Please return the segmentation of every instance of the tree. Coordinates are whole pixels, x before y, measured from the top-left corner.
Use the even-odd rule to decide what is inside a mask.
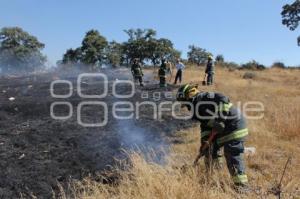
[[[215,59],[217,63],[220,63],[218,64],[223,63],[224,63],[225,59],[224,61],[224,56],[222,55],[217,55]]]
[[[175,63],[177,59],[179,59],[181,56],[181,52],[175,49],[176,48],[170,48],[168,52],[164,54],[165,55],[161,57],[171,62]]]
[[[176,58],[180,56],[180,52],[175,49],[174,48],[173,44],[170,40],[165,38],[161,38],[157,39],[156,36],[156,31],[152,29],[131,29],[123,31],[129,36],[128,41],[123,43],[123,52],[124,56],[123,57],[127,64],[134,58],[138,58],[142,61],[151,61],[153,65],[158,64],[160,59],[165,58],[170,60],[174,60]]]
[[[148,44],[148,48],[147,50],[149,54],[148,56],[152,63],[154,65],[158,64],[162,58],[167,59],[171,61],[175,60],[175,59],[180,57],[180,52],[175,49],[174,50],[173,44],[169,39],[161,38],[159,39],[152,39]]]
[[[82,53],[81,62],[88,65],[92,65],[94,66],[103,62],[105,53],[104,54],[106,46],[107,48],[108,43],[105,37],[101,36],[99,32],[96,30],[91,30],[87,32],[82,42],[81,51]]]
[[[81,46],[75,49],[70,48],[64,53],[62,61],[63,65],[69,64],[73,64],[75,66],[84,66],[88,65],[93,67],[98,66],[106,61],[106,51],[108,47],[108,43],[105,37],[101,36],[99,32],[96,30],[91,30],[89,31],[88,31],[83,39],[82,44]]]
[[[283,9],[281,13],[282,17],[282,24],[286,26],[292,31],[297,30],[295,29],[299,26],[300,18],[300,0],[295,0],[295,2],[291,4],[287,4],[283,6]],[[298,42],[299,47],[300,45],[300,35],[297,40]]]
[[[189,52],[187,53],[188,59],[189,62],[192,63],[199,65],[204,63],[206,62],[209,55],[211,55],[211,53],[207,52],[206,49],[201,48],[193,45],[190,45],[189,48]]]
[[[149,52],[154,50],[153,45],[155,41],[154,37],[156,36],[156,31],[152,29],[143,29],[145,30],[139,29],[131,29],[127,30],[123,30],[129,37],[128,41],[123,43],[123,53],[125,54],[125,58],[128,62],[134,58],[138,58],[142,61],[146,60],[144,59],[149,59],[151,52]]]
[[[134,29],[124,30],[125,33],[129,36],[129,40],[127,41],[131,42],[129,41],[142,40],[146,40],[146,41],[151,39],[155,37],[156,35],[156,31],[152,29],[143,29],[137,28],[139,29]]]
[[[263,65],[254,60],[253,60],[249,62],[246,62],[248,63],[242,65],[241,68],[241,69],[256,70],[264,70],[266,67]]]
[[[103,63],[108,64],[112,66],[127,65],[135,58],[139,58],[141,62],[146,61],[151,61],[154,65],[158,63],[161,58],[165,58],[170,60],[174,60],[180,56],[180,52],[173,48],[173,44],[170,40],[163,38],[156,39],[156,31],[152,29],[130,29],[124,31],[129,37],[127,41],[121,44],[115,41],[108,43],[104,37],[96,30],[91,30],[87,32],[82,42],[82,46],[75,49],[68,49],[63,56],[62,62],[64,65],[68,64],[72,64],[76,65],[81,66],[89,65],[93,67]]]
[[[29,34],[29,33],[18,27],[6,27],[1,29],[0,34],[0,61],[1,71],[6,73],[9,72],[30,72],[36,69],[44,67],[46,61],[46,57],[40,51],[46,46],[39,41],[36,37]]]
[[[270,67],[275,68],[279,68],[283,69],[286,68],[285,64],[282,62],[277,62],[273,63],[274,64]]]
[[[107,64],[111,65],[111,66],[115,67],[120,65],[122,60],[122,45],[119,43],[115,41],[111,41],[113,42],[110,42],[106,49],[105,55],[106,53],[106,58]]]
[[[66,52],[63,56],[62,63],[65,64],[75,64],[80,63],[82,55],[82,53],[81,48],[76,48],[75,50],[71,48],[66,51]]]

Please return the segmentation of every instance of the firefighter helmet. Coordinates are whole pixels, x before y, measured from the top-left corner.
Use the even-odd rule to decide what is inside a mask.
[[[198,85],[184,84],[186,85],[181,86],[178,90],[177,95],[176,97],[177,101],[187,101],[192,98],[197,94],[200,92],[197,88],[198,88]]]

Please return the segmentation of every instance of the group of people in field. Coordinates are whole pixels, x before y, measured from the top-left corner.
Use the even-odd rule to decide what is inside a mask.
[[[165,59],[163,59],[162,58],[160,67],[158,71],[159,83],[160,87],[166,87],[168,81],[171,82],[173,77],[173,64],[169,61]],[[138,58],[134,58],[131,67],[131,71],[135,82],[139,82],[140,86],[144,86],[143,79],[144,73],[143,75],[142,65]],[[204,85],[212,85],[214,80],[213,75],[214,77],[214,66],[213,57],[208,55],[204,79],[202,83]],[[185,67],[185,64],[179,59],[177,59],[175,64],[176,72],[174,82],[175,86],[179,81],[179,84],[181,84]],[[167,79],[169,75],[169,80],[167,80]]]

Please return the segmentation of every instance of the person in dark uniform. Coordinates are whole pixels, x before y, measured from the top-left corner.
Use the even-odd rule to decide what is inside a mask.
[[[141,65],[136,57],[133,61],[133,63],[131,67],[131,71],[135,82],[139,81],[140,85],[140,86],[144,86],[142,76],[143,78],[143,73]]]
[[[248,130],[246,126],[246,121],[239,109],[235,108],[228,97],[220,93],[212,92],[200,92],[195,85],[186,84],[180,87],[177,94],[177,101],[191,102],[192,106],[186,106],[190,110],[194,110],[194,118],[200,122],[201,134],[201,146],[198,152],[204,154],[207,162],[210,154],[213,161],[219,160],[220,156],[219,152],[222,146],[224,148],[224,153],[228,169],[235,185],[245,188],[247,187],[248,181],[245,171],[245,166],[243,157],[244,147],[244,141],[248,134]],[[208,142],[211,147],[207,148],[202,147]]]
[[[159,69],[158,73],[160,81],[160,87],[166,87],[167,85],[166,80],[167,70],[167,66],[165,60],[166,59],[162,59],[160,68]]]
[[[213,57],[210,55],[209,54],[206,68],[205,72],[206,74],[206,85],[212,85],[214,81],[214,66]]]

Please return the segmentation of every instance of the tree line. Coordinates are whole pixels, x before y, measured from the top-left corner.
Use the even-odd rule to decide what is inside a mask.
[[[61,64],[66,65],[84,65],[89,66],[96,67],[103,64],[110,65],[114,67],[122,65],[128,65],[134,58],[138,58],[142,62],[150,62],[154,65],[159,63],[160,59],[165,58],[165,59],[174,60],[180,57],[181,53],[175,49],[173,43],[169,39],[156,37],[156,31],[152,29],[131,29],[123,31],[128,35],[128,41],[121,43],[114,41],[108,42],[106,38],[100,34],[98,30],[91,30],[86,33],[79,47],[75,49],[68,49],[63,56]]]
[[[151,29],[135,29],[123,30],[128,37],[127,41],[121,43],[114,41],[109,41],[97,30],[91,29],[85,35],[80,46],[74,49],[71,48],[66,50],[61,60],[56,64],[63,67],[68,66],[86,66],[94,68],[101,66],[103,64],[115,67],[130,64],[132,59],[137,58],[142,62],[150,63],[157,66],[162,58],[172,61],[181,57],[181,52],[174,48],[172,41],[166,38],[157,38],[157,34],[155,30]],[[0,30],[0,71],[3,73],[28,72],[43,68],[47,60],[46,56],[42,54],[45,44],[41,42],[34,36],[25,31],[19,27],[5,27]],[[300,19],[300,0],[296,0],[293,3],[284,5],[281,12],[282,18],[282,24],[286,26],[292,31],[296,30],[299,25]],[[200,65],[206,62],[207,57],[212,54],[205,49],[194,45],[190,45],[186,60],[190,63]],[[233,62],[225,62],[223,55],[218,55],[214,58],[218,64],[223,66],[240,67],[239,65]],[[262,69],[266,67],[253,60],[242,65],[242,67],[252,69]],[[285,64],[278,62],[273,64],[274,67],[284,68]],[[297,39],[298,44],[300,47],[300,35]]]
[[[114,41],[108,42],[106,38],[97,30],[91,29],[85,35],[80,46],[74,49],[70,48],[62,55],[62,60],[58,61],[57,65],[60,67],[86,67],[95,68],[99,67],[103,64],[115,67],[126,65],[129,65],[134,58],[138,58],[142,62],[147,62],[153,65],[159,64],[162,58],[166,59],[172,62],[181,57],[181,52],[175,49],[173,44],[169,39],[163,38],[156,38],[156,31],[152,29],[131,29],[123,31],[128,35],[128,41],[121,43]],[[42,68],[46,61],[46,56],[42,54],[41,50],[46,46],[35,37],[18,27],[14,27],[10,28],[6,27],[0,31],[0,66],[2,73],[27,72]],[[199,65],[206,63],[208,55],[213,55],[205,49],[190,44],[187,56],[187,62]],[[216,63],[226,66],[226,64],[232,66],[235,64],[225,62],[223,55],[216,55]]]
[[[128,37],[127,41],[120,43],[113,41],[109,41],[97,30],[93,29],[86,32],[80,46],[74,49],[71,48],[66,50],[62,56],[62,60],[57,61],[57,65],[61,67],[88,67],[95,68],[99,67],[103,64],[115,67],[126,65],[129,65],[133,59],[137,58],[142,62],[146,62],[155,65],[159,64],[162,59],[166,59],[172,62],[181,57],[181,52],[174,48],[172,41],[166,38],[157,38],[157,34],[155,30],[151,29],[134,29],[124,30],[124,32]],[[41,52],[44,49],[45,45],[34,36],[25,31],[19,27],[6,27],[1,29],[0,34],[0,68],[2,73],[23,72],[33,71],[43,67],[47,59]],[[189,47],[188,58],[188,62],[196,64],[201,64],[205,62],[210,53],[204,49],[193,45]],[[220,60],[223,60],[223,56],[219,56]]]

